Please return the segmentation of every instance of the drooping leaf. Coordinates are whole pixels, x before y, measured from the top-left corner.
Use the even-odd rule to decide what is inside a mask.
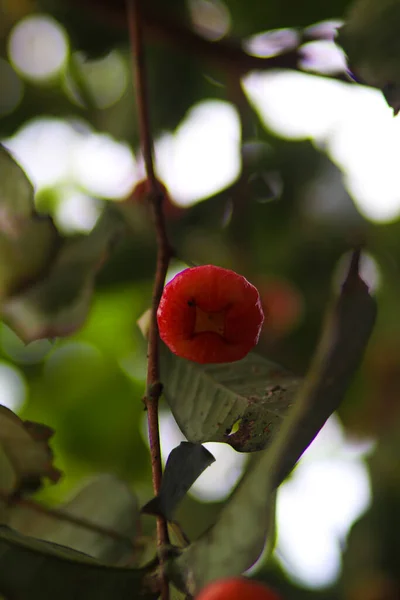
[[[55,508],[53,515],[38,513],[28,506],[16,505],[13,509],[10,516],[9,525],[21,533],[46,541],[63,545],[84,553],[103,562],[110,564],[122,564],[130,559],[134,551],[133,541],[137,533],[139,514],[139,509],[137,500],[124,482],[111,475],[104,474],[96,477],[86,482],[71,500]],[[57,517],[58,512],[63,516],[70,516],[99,528],[97,531]],[[115,536],[107,535],[106,530],[113,532]]]
[[[204,586],[215,579],[238,575],[250,567],[260,556],[271,528],[271,516],[275,500],[275,490],[289,472],[342,400],[353,376],[360,363],[373,328],[376,316],[376,305],[365,284],[359,277],[354,261],[339,298],[330,312],[322,336],[309,372],[299,392],[290,415],[285,421],[279,434],[274,440],[270,448],[262,453],[252,469],[246,472],[230,500],[223,509],[216,524],[188,548],[183,550],[179,557],[171,560],[170,567],[175,582],[186,591],[195,594]]]
[[[78,236],[73,239],[65,241],[46,276],[24,292],[9,299],[3,307],[3,318],[26,343],[42,338],[64,336],[72,333],[84,323],[90,305],[96,273],[107,257],[111,246],[119,237],[124,228],[122,216],[115,208],[110,206],[103,214],[98,223],[90,234]]]
[[[58,233],[51,219],[35,213],[33,187],[24,172],[4,147],[0,143],[0,301],[4,300],[9,294],[36,279],[47,267],[54,253],[58,240]]]
[[[273,486],[278,487],[291,471],[300,457],[316,436],[333,412],[337,410],[361,362],[376,321],[377,307],[375,299],[369,294],[368,287],[359,275],[357,254],[355,251],[349,271],[338,299],[328,314],[316,352],[307,377],[296,398],[291,419],[283,428],[282,435],[277,442],[276,455],[274,466]]]
[[[167,461],[159,495],[146,504],[142,509],[144,513],[164,516],[167,520],[172,521],[174,513],[179,504],[193,484],[208,466],[210,466],[215,460],[214,456],[202,445],[189,442],[182,442],[179,446],[173,449],[170,454]]]
[[[175,356],[163,345],[161,351],[161,376],[164,386],[164,394],[178,425],[189,441],[200,443],[210,441],[225,442],[231,445],[235,450],[245,452],[260,450],[266,447],[281,425],[299,385],[299,380],[277,365],[257,355],[251,353],[242,360],[232,363],[201,365]],[[236,423],[239,429],[231,434]]]
[[[60,478],[61,472],[52,465],[53,456],[48,442],[54,432],[49,427],[36,423],[23,421],[9,409],[0,405],[0,490],[3,496],[10,496],[14,494],[36,489],[40,486],[42,478],[46,477],[55,482]]]
[[[105,566],[91,558],[68,548],[24,536],[3,525],[0,529],[0,593],[8,597],[20,600],[69,600],[73,598],[77,600],[130,600],[135,597],[144,600],[154,600],[158,594],[146,585],[150,572],[150,568],[130,569]]]

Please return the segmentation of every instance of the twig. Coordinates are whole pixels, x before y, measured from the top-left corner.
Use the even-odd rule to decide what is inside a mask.
[[[153,159],[153,146],[148,107],[147,89],[145,73],[145,58],[142,34],[140,5],[139,0],[127,0],[128,24],[134,64],[134,77],[141,144],[147,176],[151,187],[150,198],[155,227],[157,246],[157,260],[155,278],[154,282],[148,343],[147,391],[144,400],[148,415],[148,425],[152,470],[152,475],[154,494],[158,495],[161,486],[162,470],[158,414],[158,403],[163,389],[159,379],[159,338],[157,320],[157,310],[162,293],[171,254],[171,250],[166,231],[164,215],[162,206],[163,194],[156,178]],[[157,542],[159,547],[166,546],[169,542],[167,523],[163,517],[157,517]],[[161,600],[169,600],[169,588],[168,581],[164,575],[161,581]]]
[[[0,498],[6,502],[10,506],[18,505],[26,508],[56,520],[68,522],[74,525],[105,536],[124,543],[134,549],[134,544],[130,538],[113,530],[96,524],[79,517],[70,514],[60,509],[49,508],[31,499],[17,496],[11,496],[0,489]]]
[[[224,68],[233,65],[244,74],[252,70],[282,68],[297,69],[299,55],[295,50],[277,56],[264,58],[248,54],[236,40],[226,39],[218,41],[211,41],[203,37],[185,25],[163,14],[156,14],[154,10],[148,10],[144,15],[146,27],[151,35],[156,38],[175,46],[179,46],[192,53],[212,60],[213,64],[219,64]]]
[[[299,65],[300,55],[298,49],[291,50],[272,57],[261,57],[248,54],[238,41],[230,39],[211,41],[201,36],[185,24],[181,23],[165,14],[160,14],[148,1],[147,6],[143,6],[143,23],[145,32],[153,38],[177,47],[183,48],[188,52],[209,59],[213,64],[226,68],[233,65],[243,75],[253,70],[289,69],[294,70],[300,70]],[[125,13],[123,3],[119,0],[87,0],[86,5],[92,9],[90,14],[90,18],[94,9],[99,17],[116,26],[125,27]],[[341,72],[333,74],[319,74],[312,72],[308,74],[337,79],[349,83],[347,75]],[[308,36],[305,41],[310,41],[321,38]],[[82,4],[79,2],[79,10],[82,10]],[[72,0],[77,4],[77,0]]]

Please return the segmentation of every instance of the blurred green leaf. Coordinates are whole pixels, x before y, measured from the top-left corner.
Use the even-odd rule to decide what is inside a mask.
[[[176,583],[192,594],[196,594],[206,584],[216,579],[238,575],[253,565],[260,555],[271,530],[271,518],[275,501],[275,491],[330,416],[339,405],[361,360],[373,328],[376,315],[376,305],[363,281],[358,277],[353,262],[339,298],[329,313],[311,368],[300,390],[289,416],[269,450],[264,451],[252,468],[246,472],[233,495],[223,509],[215,525],[171,562],[171,567]]]
[[[65,547],[23,536],[4,526],[0,528],[0,592],[7,597],[23,600],[72,600],[109,600],[117,598],[121,600],[131,600],[134,596],[149,600],[157,599],[157,594],[145,588],[145,577],[150,573],[148,568],[138,570],[106,567],[89,557]]]
[[[82,382],[78,381],[74,389],[68,390],[64,398],[60,392],[60,402],[54,404],[52,408],[47,410],[56,424],[57,432],[57,441],[61,449],[69,457],[91,466],[94,471],[105,470],[117,473],[125,479],[129,479],[133,476],[140,477],[143,473],[147,476],[150,470],[147,460],[149,450],[140,434],[140,429],[144,412],[141,400],[143,393],[143,386],[131,381],[124,372],[116,368],[115,364],[107,364],[107,359],[91,365],[86,362],[89,373],[85,375],[74,369],[70,375],[81,376]],[[52,388],[57,395],[57,387],[64,385],[61,376],[60,381],[46,391],[50,394]]]
[[[100,561],[115,565],[122,564],[132,557],[133,549],[133,541],[137,533],[139,517],[139,508],[137,500],[124,482],[111,475],[104,474],[93,478],[85,483],[73,498],[60,506],[55,507],[53,515],[38,513],[28,506],[17,504],[13,509],[9,521],[9,525],[21,533],[49,542],[60,544],[84,553]],[[69,521],[62,518],[69,515],[94,527],[99,527],[97,531]],[[115,537],[106,534],[105,529],[113,532]],[[61,511],[61,518],[56,517]]]
[[[63,336],[70,334],[84,324],[90,306],[96,273],[107,257],[111,247],[119,238],[124,229],[124,223],[120,214],[114,207],[109,206],[104,212],[92,232],[64,242],[53,262],[47,275],[26,291],[9,299],[3,307],[4,320],[26,342],[44,338]]]
[[[52,454],[48,442],[54,432],[46,426],[28,421],[23,421],[9,409],[0,404],[0,450],[1,454],[0,487],[2,494],[8,496],[40,487],[42,477],[48,477],[55,483],[60,478],[61,472],[52,465]]]
[[[170,600],[187,600],[188,598],[187,594],[179,590],[173,585],[171,583],[170,588]]]
[[[202,443],[212,441],[229,443],[235,450],[245,452],[260,450],[268,445],[282,423],[299,385],[299,380],[277,365],[257,355],[251,353],[242,360],[232,363],[202,365],[180,358],[173,354],[163,345],[161,351],[161,376],[164,386],[164,395],[180,428],[189,441]],[[238,431],[232,431],[237,423]]]
[[[41,216],[34,211],[34,198],[32,185],[22,169],[15,161],[9,152],[0,143],[0,301],[4,300],[8,295],[27,283],[34,281],[48,266],[56,245],[58,235],[53,223],[49,217]]]
[[[34,193],[32,184],[22,169],[2,144],[0,144],[0,202],[3,222],[3,212],[8,218],[29,217],[32,215],[34,208]]]

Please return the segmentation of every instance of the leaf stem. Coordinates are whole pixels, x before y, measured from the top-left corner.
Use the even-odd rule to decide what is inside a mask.
[[[139,0],[127,0],[128,27],[133,58],[134,78],[140,137],[147,178],[150,184],[151,193],[149,197],[151,204],[156,236],[157,248],[157,259],[153,290],[150,325],[148,339],[148,355],[147,388],[144,400],[148,415],[148,427],[151,458],[153,487],[155,495],[159,493],[162,477],[162,468],[158,413],[159,399],[162,393],[162,385],[159,380],[159,338],[157,320],[157,309],[162,294],[169,263],[172,253],[167,234],[163,209],[163,193],[156,177],[153,156],[153,143],[150,125],[146,79],[145,53],[144,48],[142,30],[141,8]],[[167,523],[163,517],[158,517],[157,522],[157,542],[159,547],[166,546],[169,542]],[[169,588],[168,581],[164,575],[161,582],[161,600],[169,600]]]

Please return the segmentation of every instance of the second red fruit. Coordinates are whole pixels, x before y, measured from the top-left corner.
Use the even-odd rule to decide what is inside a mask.
[[[217,363],[237,361],[244,357],[257,344],[264,318],[259,294],[256,288],[242,276],[232,271],[212,265],[205,265],[187,269],[178,274],[165,288],[158,309],[157,316],[160,336],[170,350],[179,356],[200,363]]]
[[[260,583],[240,577],[236,578],[222,579],[214,582],[205,587],[196,598],[196,600],[281,600],[277,594],[269,588]]]
[[[161,181],[157,181],[157,185],[161,194],[163,195],[163,210],[167,219],[178,219],[184,214],[184,209],[173,202],[167,188]],[[136,201],[140,204],[144,205],[148,204],[148,199],[151,193],[152,187],[150,182],[147,178],[139,181],[135,186],[130,195],[130,201]]]

